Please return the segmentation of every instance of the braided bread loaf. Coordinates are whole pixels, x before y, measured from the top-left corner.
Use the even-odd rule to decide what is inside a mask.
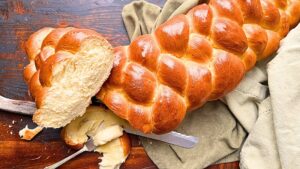
[[[43,28],[31,35],[26,44],[26,50],[30,63],[24,68],[24,78],[29,87],[30,94],[36,100],[37,109],[32,119],[39,125],[43,127],[51,127],[56,128],[64,126],[78,116],[83,115],[93,96],[99,91],[102,85],[109,75],[113,64],[114,57],[112,47],[101,35],[94,31],[85,29],[70,28]]]
[[[204,4],[194,7],[185,15],[179,15],[172,18],[160,26],[151,34],[140,36],[133,41],[129,46],[123,46],[115,48],[115,56],[114,65],[111,75],[97,95],[109,108],[119,116],[127,120],[135,128],[145,132],[164,133],[175,129],[185,116],[186,112],[198,108],[206,102],[220,98],[237,86],[246,72],[252,68],[258,60],[268,57],[278,49],[280,40],[288,33],[290,27],[294,26],[299,21],[300,13],[300,0],[211,0],[208,4]]]

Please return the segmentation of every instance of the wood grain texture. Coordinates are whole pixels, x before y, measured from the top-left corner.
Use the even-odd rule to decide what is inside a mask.
[[[131,0],[29,0],[0,0],[0,95],[14,99],[30,100],[27,91],[27,87],[23,80],[22,73],[24,66],[28,63],[24,50],[24,43],[31,33],[45,26],[58,27],[72,26],[76,27],[93,29],[99,32],[111,42],[113,46],[129,44],[125,28],[122,21],[121,14],[122,7]],[[6,112],[0,111],[0,169],[14,168],[17,169],[33,169],[42,168],[56,162],[74,152],[64,144],[60,138],[60,130],[48,129],[43,131],[31,142],[20,140],[17,132],[26,125],[34,126],[31,117],[13,114]],[[133,146],[129,157],[126,162],[121,168],[130,169],[153,169],[157,168],[147,155],[138,138],[134,136],[130,136]],[[76,168],[85,169],[93,169],[98,168],[98,153],[85,153],[67,163],[59,168],[68,169]],[[238,162],[230,163],[211,166],[210,169],[238,169]],[[164,0],[151,0],[149,1],[160,5],[164,4]]]

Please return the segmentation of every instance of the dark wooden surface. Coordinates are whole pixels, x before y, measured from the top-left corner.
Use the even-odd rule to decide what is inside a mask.
[[[27,87],[24,82],[22,76],[23,67],[28,63],[24,51],[24,43],[30,34],[39,29],[46,26],[57,27],[61,27],[70,26],[93,29],[101,33],[115,46],[128,44],[128,39],[121,18],[121,11],[123,6],[131,1],[129,0],[27,0],[0,0],[0,94],[8,98],[30,100],[30,98],[27,93]],[[60,138],[60,130],[49,129],[45,130],[33,140],[29,142],[20,140],[17,132],[26,125],[33,126],[33,124],[30,117],[13,114],[6,112],[0,111],[0,169],[31,169],[42,168],[55,162],[65,157],[74,152],[65,145]],[[157,168],[154,163],[150,160],[139,141],[135,136],[130,136],[132,141],[132,146],[131,153],[125,164],[121,168],[132,169],[152,169]],[[77,158],[65,164],[60,168],[73,169],[71,168],[89,169],[93,169],[98,167],[98,153],[85,153]],[[211,166],[210,169],[238,169],[238,162],[230,163]],[[164,0],[149,0],[159,5],[163,4]]]

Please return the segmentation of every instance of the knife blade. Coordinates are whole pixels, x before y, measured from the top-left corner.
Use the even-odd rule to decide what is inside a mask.
[[[124,129],[126,132],[131,134],[138,135],[144,137],[150,138],[156,140],[162,141],[167,143],[189,149],[194,147],[198,142],[199,141],[197,137],[185,135],[174,131],[169,132],[169,133],[157,135],[155,134],[146,134],[141,132],[125,126]]]
[[[146,134],[131,128],[129,125],[125,125],[127,126],[123,126],[125,131],[132,134],[137,135],[144,137],[150,138],[152,139],[162,141],[171,144],[186,148],[191,148],[195,146],[198,142],[198,138],[197,137],[185,135],[174,131],[164,134],[159,135],[153,134]],[[35,103],[30,101],[15,100],[6,98],[0,95],[0,110],[8,111],[9,112],[21,114],[26,115],[33,115],[36,109]]]
[[[11,99],[7,98],[4,97],[0,95],[0,110],[2,110],[14,113],[25,115],[33,115],[36,109],[36,107],[35,103],[30,101],[16,100]]]

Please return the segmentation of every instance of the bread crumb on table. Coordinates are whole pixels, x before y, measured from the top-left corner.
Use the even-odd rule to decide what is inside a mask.
[[[43,127],[38,126],[33,129],[29,129],[27,124],[24,129],[23,127],[23,129],[19,131],[19,137],[20,135],[21,139],[26,140],[30,140],[35,137],[38,133],[42,131]]]

